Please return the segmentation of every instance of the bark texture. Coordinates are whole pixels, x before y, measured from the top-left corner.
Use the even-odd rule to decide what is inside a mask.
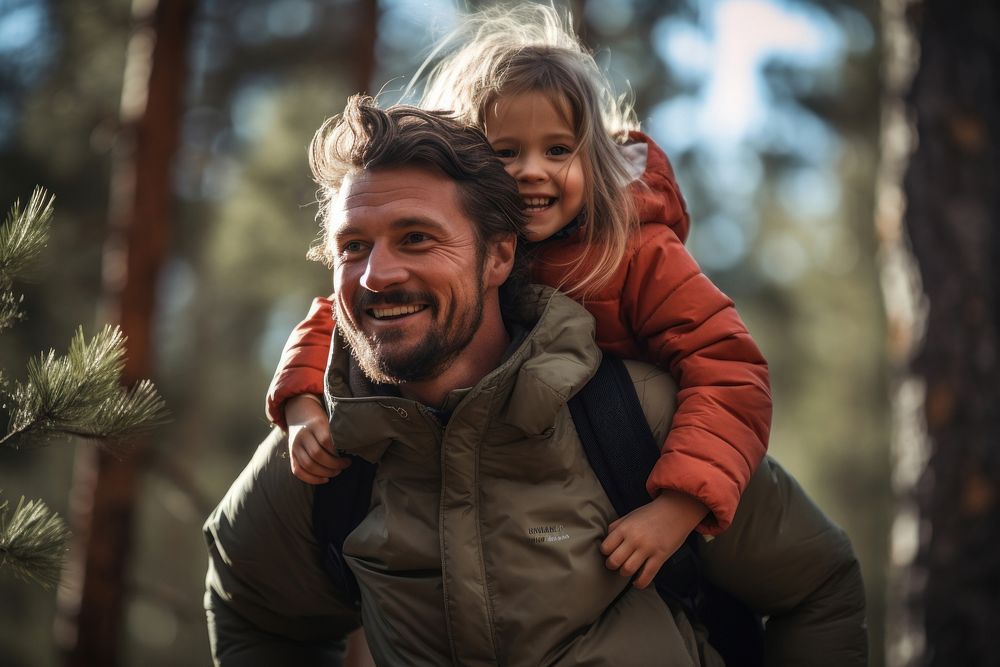
[[[909,599],[923,623],[923,653],[913,657],[913,663],[932,665],[997,665],[996,631],[1000,626],[1000,382],[998,327],[1000,323],[1000,77],[1000,4],[992,0],[971,0],[958,4],[944,0],[927,0],[911,4],[908,11],[921,56],[907,101],[918,139],[903,183],[907,204],[904,220],[927,303],[925,336],[911,364],[912,373],[924,382],[923,410],[929,446],[928,455],[915,495],[919,513],[919,539],[914,567],[923,589]]]

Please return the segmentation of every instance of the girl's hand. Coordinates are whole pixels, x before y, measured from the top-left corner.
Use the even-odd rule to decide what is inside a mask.
[[[607,557],[606,566],[626,577],[636,577],[632,584],[639,589],[646,588],[666,561],[683,543],[691,532],[708,513],[707,508],[695,498],[673,491],[665,490],[648,504],[637,509],[618,519],[609,526],[609,533],[599,549]]]
[[[349,458],[336,455],[329,429],[329,421],[326,413],[317,397],[310,395],[300,395],[290,398],[285,404],[285,415],[288,426],[288,445],[291,468],[294,475],[304,482],[316,485],[325,483],[337,475],[351,463]]]

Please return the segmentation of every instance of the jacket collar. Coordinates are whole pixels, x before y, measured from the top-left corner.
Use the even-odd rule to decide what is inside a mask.
[[[529,331],[500,366],[485,376],[474,387],[456,389],[449,398],[449,403],[456,406],[451,421],[465,422],[461,416],[473,417],[466,422],[482,429],[513,429],[522,437],[546,437],[551,431],[558,413],[569,398],[592,377],[600,360],[600,352],[594,342],[594,320],[582,307],[564,295],[548,287],[530,285],[520,299],[518,322],[508,324],[523,327]],[[326,394],[333,440],[339,449],[376,461],[392,441],[407,442],[440,437],[442,427],[429,408],[415,401],[400,397],[393,387],[374,385],[362,375],[340,335],[336,333],[326,383]]]

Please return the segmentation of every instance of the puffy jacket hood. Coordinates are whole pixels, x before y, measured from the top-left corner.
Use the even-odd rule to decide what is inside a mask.
[[[641,223],[658,222],[668,225],[681,242],[686,242],[690,228],[690,218],[672,166],[666,154],[644,133],[632,130],[629,134],[629,142],[622,146],[622,151],[636,180],[629,187],[635,198],[638,217]]]

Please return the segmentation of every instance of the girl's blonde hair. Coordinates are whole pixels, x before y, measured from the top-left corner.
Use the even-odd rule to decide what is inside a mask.
[[[463,121],[482,127],[489,109],[502,97],[527,92],[540,92],[550,97],[557,108],[568,105],[585,179],[582,234],[588,250],[567,264],[566,276],[559,286],[573,295],[586,296],[604,286],[624,259],[629,239],[639,225],[634,203],[625,189],[631,179],[618,143],[627,139],[627,131],[638,127],[633,108],[625,96],[616,96],[606,75],[572,31],[569,13],[564,18],[551,5],[523,4],[508,9],[492,8],[465,17],[460,27],[441,40],[418,71],[407,92],[422,84],[425,89],[418,105],[426,109],[450,109]]]

